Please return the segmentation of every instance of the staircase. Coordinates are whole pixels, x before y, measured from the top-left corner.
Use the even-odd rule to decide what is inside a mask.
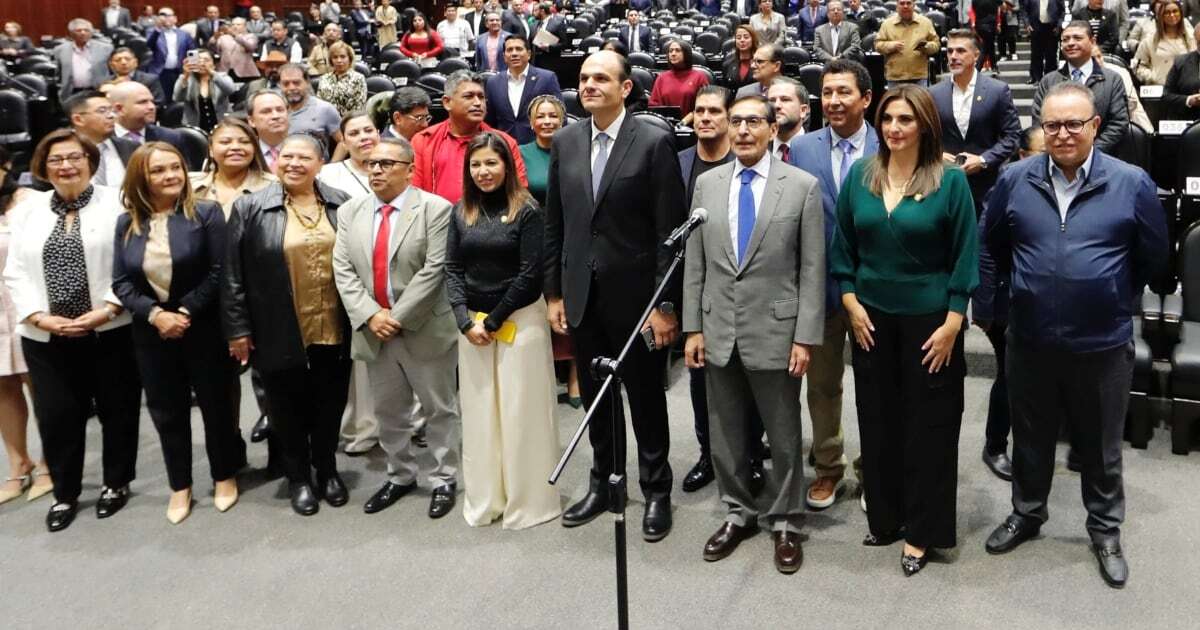
[[[996,78],[1008,84],[1011,90],[1023,129],[1028,127],[1032,124],[1031,112],[1036,85],[1028,84],[1029,77],[1030,45],[1028,41],[1019,39],[1017,45],[1018,61],[1003,60],[999,62],[999,74]]]

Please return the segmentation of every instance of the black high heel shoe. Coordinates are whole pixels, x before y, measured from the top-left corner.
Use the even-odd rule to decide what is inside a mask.
[[[902,551],[901,564],[905,577],[910,577],[921,571],[927,564],[929,554],[927,550],[925,555],[918,557],[907,554]]]

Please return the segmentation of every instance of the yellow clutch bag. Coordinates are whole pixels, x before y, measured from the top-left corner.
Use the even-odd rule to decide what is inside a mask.
[[[493,335],[498,340],[510,344],[514,343],[517,330],[515,323],[510,320],[504,322],[501,326]],[[474,319],[475,322],[482,322],[487,318],[488,313],[477,312]]]

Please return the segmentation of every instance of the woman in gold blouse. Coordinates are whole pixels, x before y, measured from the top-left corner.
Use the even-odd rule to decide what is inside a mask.
[[[193,389],[202,415],[210,472],[215,483],[214,506],[223,513],[239,499],[235,473],[246,464],[246,449],[237,428],[232,382],[238,375],[225,351],[218,314],[219,283],[224,259],[226,222],[217,202],[196,200],[189,185],[184,158],[172,144],[151,141],[134,152],[128,163],[121,198],[126,211],[117,220],[114,246],[113,291],[133,317],[134,352],[145,390],[148,410],[159,434],[172,493],[167,510],[167,519],[176,525],[189,516],[192,505],[192,466],[191,405]]]
[[[329,47],[329,54],[332,71],[321,76],[317,88],[317,96],[335,106],[342,117],[359,110],[365,106],[367,99],[367,89],[365,77],[354,69],[355,56],[351,47],[343,42],[337,42]]]
[[[351,369],[349,324],[333,280],[332,254],[336,232],[336,210],[349,197],[315,180],[322,165],[323,146],[309,135],[292,135],[282,143],[276,169],[280,182],[236,202],[229,221],[225,268],[221,292],[222,318],[230,354],[244,365],[252,361],[261,374],[272,416],[273,434],[277,436],[293,509],[303,516],[317,513],[321,496],[334,507],[344,505],[350,496],[337,471],[335,454],[340,422],[346,403]],[[312,481],[312,468],[317,473],[315,491]]]

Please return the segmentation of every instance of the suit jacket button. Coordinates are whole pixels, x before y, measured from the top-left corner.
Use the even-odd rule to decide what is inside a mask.
[[[592,237],[594,238],[598,237],[598,232],[597,230],[593,230],[591,233]]]

